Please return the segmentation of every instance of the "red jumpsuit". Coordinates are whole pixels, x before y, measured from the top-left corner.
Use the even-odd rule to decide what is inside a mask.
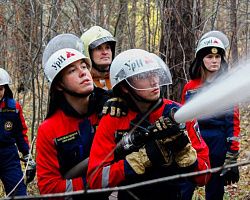
[[[88,113],[84,116],[80,116],[66,101],[62,103],[61,109],[59,109],[50,117],[45,120],[39,127],[37,137],[37,155],[36,159],[37,163],[37,170],[38,186],[41,194],[70,192],[84,189],[84,185],[86,182],[85,176],[71,179],[65,179],[63,176],[66,172],[80,162],[88,157],[90,149],[97,125],[99,121],[98,114],[98,107],[102,108],[103,103],[107,100],[106,91],[95,87],[95,94],[99,94],[94,98],[90,97]]]
[[[136,175],[125,159],[123,159],[116,161],[114,151],[116,144],[115,133],[117,130],[122,131],[127,131],[131,129],[131,122],[142,118],[143,116],[129,109],[128,114],[129,115],[118,118],[108,115],[103,117],[100,122],[92,145],[90,156],[87,178],[90,188],[100,188],[113,187],[147,180],[180,173],[183,171],[176,165],[170,166],[167,168],[159,167],[152,170],[148,174],[146,173],[142,176]],[[152,185],[140,188],[136,188],[134,192],[138,195],[139,199],[153,199],[151,198],[160,199],[176,199],[180,190],[178,186],[178,179],[177,181],[165,182],[162,184]],[[209,152],[207,147],[197,130],[195,121],[187,123],[188,134],[193,146],[197,152],[197,164],[195,167],[195,171],[205,170],[211,167],[208,156]],[[149,115],[147,119],[150,124],[154,123],[160,116],[163,116],[166,111],[175,106],[179,107],[179,104],[169,100],[164,99],[161,106],[156,109]],[[201,175],[193,178],[193,181],[200,185],[204,185],[209,179],[209,175]],[[132,197],[119,191],[119,195],[119,199],[125,199]]]

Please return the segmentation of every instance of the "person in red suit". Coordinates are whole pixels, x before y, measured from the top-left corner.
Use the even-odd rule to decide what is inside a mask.
[[[41,194],[47,194],[73,192],[85,189],[86,181],[86,169],[88,165],[88,160],[90,149],[95,132],[100,119],[100,114],[104,103],[109,97],[108,91],[95,87],[90,73],[91,65],[91,61],[83,53],[83,44],[79,37],[72,34],[60,34],[50,40],[45,49],[43,55],[43,65],[45,74],[48,79],[50,84],[49,93],[49,103],[47,116],[43,122],[39,125],[36,144],[37,150],[37,169],[38,187]],[[79,173],[70,173],[75,170],[78,170],[74,168],[83,162],[82,168]],[[95,196],[94,199],[106,198],[105,197]],[[84,198],[76,196],[75,198]]]
[[[177,123],[174,119],[174,112],[180,108],[180,104],[171,100],[161,97],[161,86],[171,84],[172,80],[169,70],[165,63],[156,55],[140,49],[130,49],[119,54],[113,61],[111,65],[110,72],[111,83],[114,95],[124,100],[128,108],[127,116],[113,117],[108,114],[102,117],[100,122],[91,148],[87,176],[88,187],[93,189],[113,187],[142,182],[153,179],[176,174],[205,170],[210,168],[208,147],[200,136],[198,127],[196,121],[192,121],[182,124]],[[165,182],[160,182],[156,184],[135,188],[128,191],[118,191],[118,199],[133,199],[136,197],[139,199],[181,199],[181,184],[187,180],[184,178]],[[200,185],[205,185],[209,179],[209,174],[195,176],[189,179]]]

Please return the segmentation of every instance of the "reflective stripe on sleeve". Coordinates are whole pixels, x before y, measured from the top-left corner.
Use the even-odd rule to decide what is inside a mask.
[[[102,173],[102,188],[104,188],[108,187],[109,181],[110,167],[111,166],[107,166],[103,168]]]
[[[72,192],[73,190],[73,186],[72,179],[66,179],[66,191],[64,192]]]
[[[227,137],[227,142],[234,141],[239,142],[240,140],[240,138],[238,137],[232,136],[234,137]]]

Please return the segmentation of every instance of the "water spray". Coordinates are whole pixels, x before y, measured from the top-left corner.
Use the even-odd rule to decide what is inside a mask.
[[[231,107],[240,103],[246,102],[250,100],[250,61],[246,62],[243,62],[227,73],[219,77],[215,82],[208,86],[203,88],[202,90],[189,101],[188,101],[176,112],[174,116],[175,120],[179,123],[189,121],[195,118],[197,119],[201,118],[205,118],[209,117],[213,115],[219,114],[224,112]]]

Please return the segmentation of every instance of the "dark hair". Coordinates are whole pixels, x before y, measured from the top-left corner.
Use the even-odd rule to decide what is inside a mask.
[[[52,83],[50,88],[49,95],[48,109],[46,117],[47,118],[54,114],[56,110],[60,107],[60,102],[65,98],[61,90],[60,92],[56,87],[61,80],[61,71],[54,79]]]
[[[5,88],[4,97],[13,98],[13,94],[8,84],[5,84],[4,87]]]
[[[47,118],[54,114],[58,108],[59,108],[61,104],[60,102],[65,98],[62,92],[56,89],[51,89],[49,94],[48,111],[46,117]]]
[[[129,87],[129,86],[127,82],[125,81],[127,80],[123,80],[119,83],[112,89],[113,93],[114,96],[124,98],[124,101],[127,95],[125,95],[122,89],[122,87],[130,88]]]

